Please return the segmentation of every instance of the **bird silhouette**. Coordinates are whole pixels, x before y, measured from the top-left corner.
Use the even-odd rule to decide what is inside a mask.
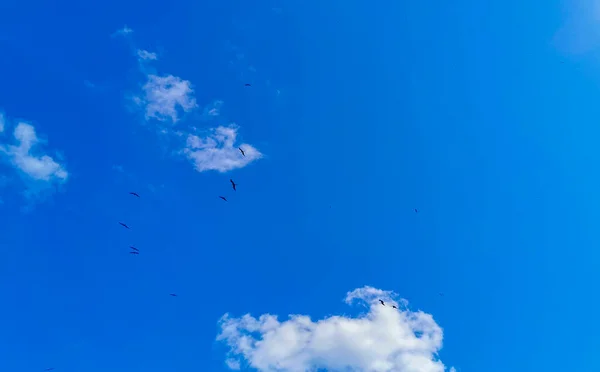
[[[227,200],[224,196],[220,196],[218,197],[227,202]]]
[[[414,209],[415,213],[418,213],[418,209],[414,208],[416,209]]]
[[[125,223],[119,222],[119,224],[127,229],[130,229]]]
[[[139,252],[137,251],[133,251],[129,252],[130,254],[139,255]]]
[[[245,87],[249,87],[252,85],[248,83],[245,83],[244,85]]]
[[[384,301],[380,300],[378,301],[382,304],[381,305],[385,306],[385,305]]]
[[[134,192],[130,192],[129,194],[135,196],[139,198],[140,197],[139,194],[138,194]]]
[[[439,296],[443,297],[444,295],[445,294],[441,292],[440,291]]]
[[[234,191],[236,191],[236,184],[231,178],[230,180],[230,184],[231,182]]]
[[[56,368],[50,367],[52,368],[48,368],[43,371],[51,371],[55,369]]]
[[[130,246],[130,249],[135,250],[133,251],[139,252],[139,249],[133,246]]]
[[[175,297],[177,297],[177,294],[171,293],[170,292],[170,296]]]
[[[398,308],[394,305],[391,306],[395,309],[396,309]]]
[[[245,153],[241,147],[238,148],[242,155],[245,156]]]

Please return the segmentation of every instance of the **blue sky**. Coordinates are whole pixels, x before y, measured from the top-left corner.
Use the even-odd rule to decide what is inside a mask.
[[[462,371],[598,371],[598,285],[600,180],[597,176],[600,107],[598,103],[600,32],[594,3],[539,4],[515,1],[400,4],[329,1],[118,2],[110,0],[95,4],[75,2],[11,2],[1,5],[0,57],[0,223],[0,371],[147,371],[230,371],[230,367],[262,371],[340,370],[413,372]],[[129,255],[130,244],[140,248],[140,256]],[[231,190],[230,177],[238,183],[238,191]]]

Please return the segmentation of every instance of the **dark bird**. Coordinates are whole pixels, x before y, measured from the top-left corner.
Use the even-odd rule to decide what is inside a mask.
[[[139,252],[139,249],[135,248],[137,247],[131,246],[130,245],[130,249],[132,249],[134,251]]]
[[[56,368],[51,367],[53,368],[48,368],[44,370],[46,371],[51,371],[55,369]]]
[[[379,301],[384,307],[385,305],[384,301],[380,300]]]
[[[238,148],[242,155],[245,156],[245,153],[241,147]]]
[[[230,183],[231,183],[234,190],[235,192],[236,190],[236,183],[231,179],[230,178]]]
[[[171,293],[170,292],[170,296],[175,297],[177,297],[177,294]]]
[[[130,229],[125,223],[119,222],[120,225],[128,229]]]
[[[440,296],[442,296],[443,298],[444,294],[444,293],[440,292],[439,295]]]
[[[414,209],[415,213],[418,213],[418,210],[416,208]]]
[[[394,305],[391,306],[395,309],[396,309],[398,308]]]
[[[133,251],[129,252],[130,254],[139,255],[139,252],[137,251]]]
[[[224,196],[220,196],[218,197],[227,202],[227,200]]]
[[[134,192],[130,192],[129,194],[135,196],[139,198],[140,197],[139,194],[138,194]]]
[[[248,83],[245,83],[244,85],[245,87],[249,87],[252,85]]]

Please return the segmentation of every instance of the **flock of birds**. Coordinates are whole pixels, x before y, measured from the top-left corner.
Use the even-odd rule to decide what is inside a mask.
[[[135,255],[140,255],[140,250],[134,246],[130,246],[130,254]],[[231,179],[229,180],[234,191],[237,191],[237,184]],[[118,222],[121,226],[129,230],[131,228],[127,224],[123,222]],[[135,197],[140,198],[139,194],[135,192],[129,192],[129,194]],[[244,151],[241,147],[237,147],[242,156],[246,156]],[[221,199],[226,202],[229,200],[224,196],[217,196]],[[50,372],[56,369],[52,367],[44,370],[46,372]],[[385,302],[380,299],[378,300],[382,306],[386,306]],[[168,294],[172,297],[176,297],[179,296],[175,293]],[[249,87],[252,85],[248,83],[244,84],[245,87]],[[419,213],[418,209],[415,208],[414,211],[415,213]],[[391,308],[398,309],[394,304]],[[445,296],[440,291],[439,296]]]

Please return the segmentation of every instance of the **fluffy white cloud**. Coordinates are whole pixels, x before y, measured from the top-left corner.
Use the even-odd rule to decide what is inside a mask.
[[[137,51],[138,58],[141,60],[157,60],[157,54],[155,53],[149,52],[145,50],[139,49]]]
[[[233,318],[226,314],[220,320],[221,333],[216,338],[230,346],[229,360],[242,360],[252,368],[262,372],[304,372],[325,369],[330,371],[379,372],[442,372],[447,369],[437,357],[437,353],[442,347],[443,332],[431,315],[420,311],[410,311],[405,300],[397,300],[394,293],[369,287],[363,287],[350,292],[346,296],[346,303],[358,302],[367,306],[368,312],[356,317],[332,316],[316,321],[305,315],[291,315],[288,320],[280,322],[275,315],[265,314],[256,319],[248,314],[240,318]],[[384,300],[387,306],[380,305],[378,299]]]
[[[14,129],[14,137],[17,143],[16,145],[4,145],[0,146],[0,152],[8,158],[13,166],[19,170],[25,175],[30,178],[37,181],[54,182],[63,182],[67,180],[68,174],[64,167],[47,154],[43,154],[39,149],[39,145],[43,143],[36,135],[35,129],[32,125],[21,122]]]
[[[178,108],[185,112],[189,112],[197,106],[196,100],[193,96],[193,89],[191,83],[173,75],[161,76],[151,74],[143,87],[143,96],[133,99],[137,104],[145,107],[145,115],[146,119],[154,118],[160,121],[166,121],[171,120],[174,124],[178,119]]]
[[[211,130],[211,133],[205,137],[201,137],[194,135],[188,135],[186,146],[183,151],[194,164],[197,171],[201,172],[211,170],[222,172],[244,167],[255,160],[259,159],[263,156],[257,149],[248,144],[244,144],[236,145],[237,127],[233,126],[226,127],[220,126]],[[244,151],[245,156],[239,151],[238,147]]]

